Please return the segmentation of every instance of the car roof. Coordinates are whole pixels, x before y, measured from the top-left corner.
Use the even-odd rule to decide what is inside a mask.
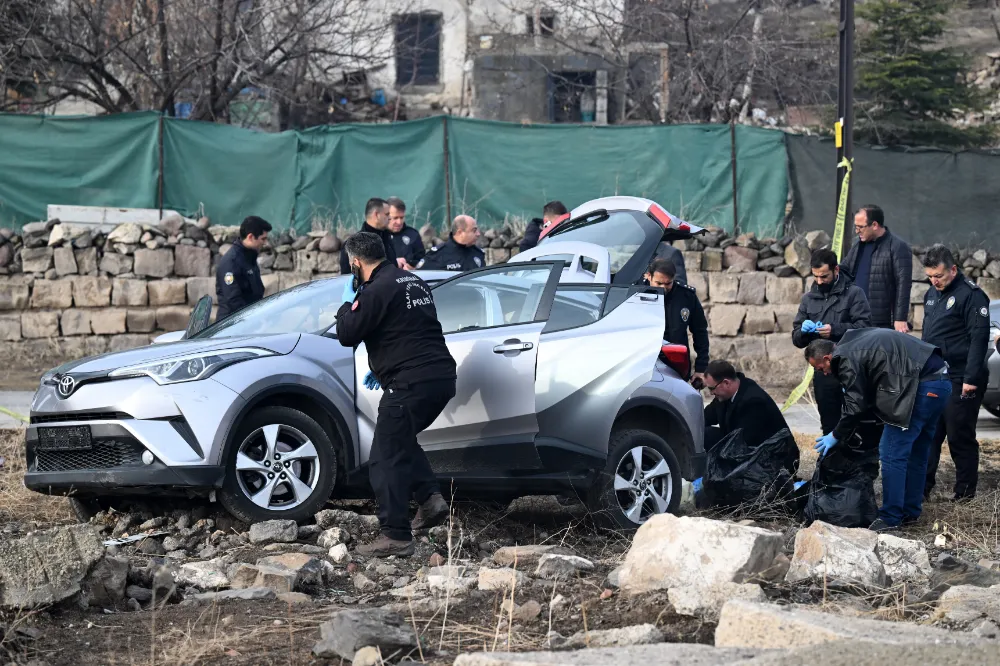
[[[650,199],[631,196],[611,196],[591,200],[573,209],[570,214],[570,221],[583,217],[598,211],[617,211],[621,210],[648,213],[653,206],[657,207],[669,216],[670,224],[668,228],[672,231],[686,233],[693,235],[704,233],[705,229],[684,220],[671,213],[664,207]]]

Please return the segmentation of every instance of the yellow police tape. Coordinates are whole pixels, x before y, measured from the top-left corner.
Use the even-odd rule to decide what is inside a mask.
[[[837,255],[838,262],[840,261],[845,230],[847,209],[847,201],[852,165],[850,161],[843,159],[837,166],[846,168],[843,180],[836,218],[834,234],[832,241],[832,246]],[[781,408],[782,412],[786,411],[794,404],[799,401],[806,392],[813,379],[814,369],[808,366],[802,381],[793,390]]]
[[[0,407],[0,412],[25,423],[29,422],[28,418],[22,415],[2,407]]]

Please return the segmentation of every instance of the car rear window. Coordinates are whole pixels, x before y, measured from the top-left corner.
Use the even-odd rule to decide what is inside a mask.
[[[560,232],[554,232],[541,241],[540,248],[548,241],[578,241],[592,243],[607,248],[611,256],[611,271],[614,275],[636,253],[647,238],[646,231],[636,217],[637,213],[629,211],[611,212],[609,218],[572,227]]]

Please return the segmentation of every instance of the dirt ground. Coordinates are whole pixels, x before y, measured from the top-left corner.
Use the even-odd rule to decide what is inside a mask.
[[[526,498],[503,510],[489,504],[456,504],[462,542],[476,545],[457,554],[476,563],[492,549],[516,543],[564,544],[597,564],[595,574],[573,582],[536,584],[515,593],[516,604],[538,601],[544,609],[537,617],[518,622],[502,611],[503,593],[475,592],[449,606],[446,614],[413,612],[407,616],[421,637],[421,650],[409,658],[429,664],[451,664],[459,651],[545,649],[549,630],[568,636],[578,632],[648,623],[659,626],[669,641],[711,643],[715,625],[675,614],[664,593],[632,598],[606,589],[605,576],[620,563],[630,544],[629,536],[596,528],[581,504],[566,506],[551,498]],[[124,612],[63,606],[16,614],[0,613],[0,663],[27,664],[36,659],[53,666],[188,664],[211,665],[340,663],[314,657],[310,651],[319,638],[319,626],[340,608],[372,605],[374,594],[346,601],[342,590],[330,590],[329,597],[294,606],[278,601],[229,601],[197,606],[171,604],[156,610]],[[983,442],[981,495],[973,504],[958,505],[945,501],[954,473],[948,455],[944,455],[938,494],[926,505],[924,517],[901,536],[922,540],[930,546],[938,533],[952,533],[954,551],[972,561],[995,557],[1000,541],[1000,442]],[[19,479],[23,472],[20,432],[1,431],[0,452],[7,462],[0,472],[0,538],[73,520],[65,499],[40,496],[25,490]],[[763,586],[770,597],[817,604],[827,601],[825,590]],[[424,540],[411,560],[395,562],[403,573],[413,573],[427,564],[434,552],[447,554],[447,547]],[[815,460],[810,437],[798,437],[803,462],[800,477],[809,478]],[[794,520],[757,521],[792,536]],[[888,619],[901,619],[878,609],[884,602],[872,601],[868,613]],[[374,510],[371,503],[352,503],[348,508],[365,514]],[[552,603],[560,596],[567,600],[562,604]]]

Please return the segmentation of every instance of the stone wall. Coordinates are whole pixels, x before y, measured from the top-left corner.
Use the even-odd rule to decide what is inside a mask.
[[[0,341],[11,364],[53,364],[74,358],[147,344],[157,333],[185,328],[192,307],[203,295],[215,295],[215,264],[239,234],[236,228],[212,226],[206,218],[193,225],[179,218],[165,219],[155,228],[125,223],[105,236],[53,221],[28,224],[20,234],[0,229]],[[829,245],[829,238],[823,231],[782,239],[755,239],[752,234],[731,238],[715,228],[699,238],[674,243],[683,251],[690,284],[697,289],[709,319],[712,357],[733,359],[750,372],[766,368],[770,384],[792,383],[802,376],[801,352],[791,345],[791,324],[803,291],[810,286],[808,259],[812,250]],[[313,279],[339,274],[340,239],[331,233],[315,232],[299,237],[287,232],[274,235],[274,243],[259,258],[267,295]],[[1000,297],[1000,262],[981,250],[961,257],[964,268],[992,298]],[[510,229],[488,231],[481,239],[490,264],[501,263],[517,252],[517,235]],[[911,320],[918,331],[922,322],[922,298],[927,286],[920,263],[921,248],[915,248]],[[427,244],[440,242],[429,227],[421,230]]]

